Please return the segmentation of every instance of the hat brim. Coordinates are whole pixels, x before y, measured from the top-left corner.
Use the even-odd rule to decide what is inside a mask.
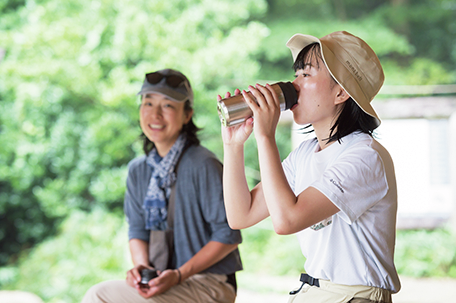
[[[157,93],[162,95],[173,101],[179,102],[183,102],[187,100],[188,100],[188,96],[167,88],[165,87],[146,87],[141,90],[141,91],[136,94],[138,95],[142,95],[154,93]]]
[[[313,43],[317,43],[321,44],[320,39],[310,35],[296,34],[290,38],[286,44],[287,47],[291,50],[293,58],[293,62],[295,62],[298,55],[302,49],[309,45]]]

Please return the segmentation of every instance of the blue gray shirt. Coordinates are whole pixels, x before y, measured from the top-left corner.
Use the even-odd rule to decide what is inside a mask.
[[[174,240],[177,268],[185,263],[210,241],[214,241],[226,244],[242,243],[240,231],[231,229],[228,225],[223,201],[222,184],[222,165],[213,153],[201,146],[192,145],[185,151],[178,166],[175,191],[174,230]],[[152,172],[152,168],[146,164],[146,156],[142,156],[132,160],[129,164],[129,170],[127,180],[127,189],[125,194],[124,209],[129,224],[128,239],[138,239],[148,242],[150,231],[145,229],[145,216],[143,208],[143,204]],[[205,272],[220,274],[231,274],[242,269],[238,248],[222,260],[205,270]]]

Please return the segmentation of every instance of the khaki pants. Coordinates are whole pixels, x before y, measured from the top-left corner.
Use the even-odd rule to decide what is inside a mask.
[[[390,291],[374,287],[364,286],[352,286],[337,284],[324,280],[319,280],[320,287],[307,285],[309,284],[304,285],[301,291],[295,295],[290,296],[288,303],[321,303],[325,302],[338,303],[372,302],[381,303],[392,303]]]
[[[82,303],[162,303],[185,302],[205,303],[206,302],[229,303],[234,303],[236,296],[235,291],[233,286],[226,282],[227,278],[226,275],[208,274],[197,274],[182,282],[182,283],[171,288],[166,292],[148,299],[143,298],[136,289],[128,285],[125,280],[115,280],[102,282],[90,288],[83,298]]]

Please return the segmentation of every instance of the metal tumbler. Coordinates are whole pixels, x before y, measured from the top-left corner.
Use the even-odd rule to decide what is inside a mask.
[[[243,95],[240,94],[223,99],[218,102],[217,109],[221,123],[226,127],[230,127],[242,123],[247,119],[253,115],[253,113],[245,101]],[[271,85],[279,97],[281,111],[289,109],[297,103],[297,93],[292,83],[290,82],[278,82]],[[255,99],[251,92],[248,93]]]

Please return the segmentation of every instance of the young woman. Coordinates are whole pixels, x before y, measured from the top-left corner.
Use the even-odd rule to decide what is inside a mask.
[[[379,60],[373,51],[363,40],[346,32],[335,32],[320,39],[308,35],[296,34],[286,43],[293,55],[295,74],[294,86],[298,94],[298,103],[291,108],[295,123],[313,128],[316,138],[304,142],[281,163],[275,139],[275,133],[280,113],[280,101],[269,85],[248,86],[256,101],[243,91],[243,95],[254,115],[241,125],[222,129],[224,145],[224,191],[225,205],[230,226],[236,229],[249,227],[270,216],[277,234],[296,234],[306,260],[305,267],[306,274],[301,275],[302,287],[298,290],[291,292],[290,302],[391,302],[391,294],[400,290],[400,284],[393,261],[397,204],[396,182],[393,165],[390,155],[371,135],[381,122],[370,103],[383,84],[384,76]],[[247,185],[244,169],[244,143],[254,130],[258,148],[261,182],[250,191]]]
[[[180,72],[168,69],[147,74],[141,89],[140,124],[144,137],[145,155],[130,161],[124,210],[129,224],[129,245],[134,267],[128,271],[126,281],[108,281],[95,285],[86,293],[83,302],[164,302],[234,302],[236,295],[235,271],[243,269],[237,247],[242,239],[239,231],[232,230],[228,225],[223,205],[222,184],[222,165],[215,155],[200,145],[196,133],[198,129],[193,122],[193,93],[188,79]],[[170,259],[159,267],[159,258],[151,258],[162,247],[166,245],[156,238],[156,234],[163,235],[167,231],[172,231],[174,247],[167,256]],[[152,279],[146,284],[141,284],[141,273],[142,269],[158,269],[158,277]],[[168,206],[173,192],[174,204],[173,216],[168,216],[170,210]]]

